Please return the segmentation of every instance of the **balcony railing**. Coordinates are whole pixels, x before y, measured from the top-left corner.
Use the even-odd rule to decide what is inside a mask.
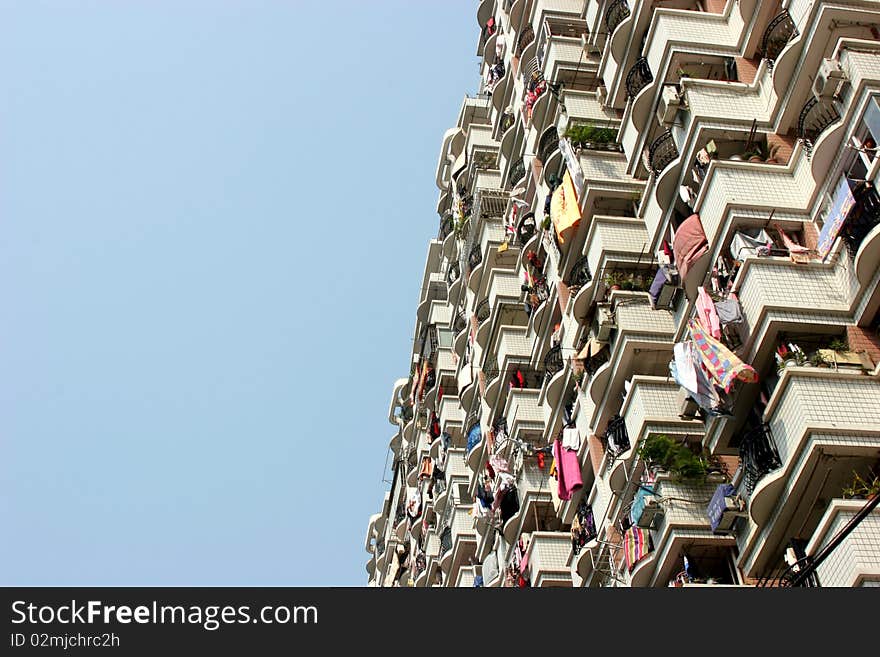
[[[652,172],[657,176],[680,155],[678,151],[671,132],[672,131],[666,130],[652,142],[649,148],[649,154],[648,158]]]
[[[396,510],[394,524],[396,525],[403,521],[406,516],[405,506],[404,502],[400,502],[397,507]]]
[[[508,369],[509,375],[508,383],[512,389],[535,389],[541,387],[545,378],[545,374],[543,370],[532,368],[526,365],[513,365]]]
[[[476,307],[475,312],[476,319],[479,325],[481,324],[489,318],[491,314],[491,308],[488,297],[482,300]]]
[[[535,235],[536,229],[536,224],[533,213],[527,213],[522,219],[517,227],[517,238],[520,244],[525,245]]]
[[[515,121],[515,114],[508,112],[503,115],[501,121],[501,134],[505,133],[510,127],[512,127]]]
[[[820,135],[832,124],[841,118],[834,106],[827,100],[820,100],[812,95],[802,109],[798,118],[797,129],[798,137],[804,140],[810,145],[814,144]]]
[[[564,363],[562,355],[562,349],[561,345],[554,345],[548,352],[545,357],[543,362],[544,364],[545,376],[549,379],[562,370],[564,366]]]
[[[641,90],[652,82],[654,78],[647,60],[645,57],[639,57],[626,75],[626,85],[627,93],[629,98],[634,98]]]
[[[453,326],[455,333],[459,333],[467,327],[467,316],[465,311],[460,311],[456,316],[454,326]]]
[[[854,193],[856,203],[848,216],[846,221],[841,229],[841,233],[851,257],[855,258],[862,243],[866,237],[880,222],[880,198],[874,188],[865,186],[861,190]]]
[[[452,533],[451,529],[448,525],[442,531],[440,535],[440,554],[442,555],[446,553],[452,549]]]
[[[497,355],[494,353],[490,353],[486,358],[483,365],[482,370],[485,380],[487,384],[496,378],[500,372],[497,360]]]
[[[458,279],[460,275],[460,266],[457,260],[451,263],[447,270],[446,281],[448,286],[452,286]]]
[[[784,10],[772,19],[769,23],[763,35],[761,46],[762,57],[774,62],[791,39],[798,34],[794,21],[787,10]]]
[[[630,442],[625,422],[623,418],[619,415],[615,415],[609,422],[606,430],[600,438],[604,448],[612,457],[616,457],[630,449]]]
[[[631,13],[626,0],[614,0],[609,6],[605,14],[605,23],[609,37],[625,19],[629,17]]]
[[[517,42],[515,53],[516,57],[520,57],[529,44],[534,40],[535,36],[534,30],[531,25],[527,25],[522,32]]]
[[[555,126],[550,126],[541,137],[539,147],[539,157],[542,163],[546,165],[547,161],[559,147],[559,138],[557,130]]]
[[[769,427],[765,422],[743,434],[741,439],[739,451],[744,476],[743,480],[745,488],[748,494],[752,493],[758,481],[766,474],[782,466],[782,464]]]
[[[592,275],[589,266],[588,257],[585,255],[578,260],[574,264],[569,274],[567,284],[572,287],[580,287],[588,284],[592,279]]]
[[[524,178],[526,173],[525,165],[523,160],[520,159],[514,162],[509,171],[508,176],[508,188],[512,188]]]
[[[482,260],[482,255],[481,250],[479,244],[474,244],[469,254],[468,259],[468,264],[471,271],[481,264]]]
[[[442,241],[446,239],[454,230],[454,221],[451,215],[448,215],[441,220],[438,236],[439,240]]]

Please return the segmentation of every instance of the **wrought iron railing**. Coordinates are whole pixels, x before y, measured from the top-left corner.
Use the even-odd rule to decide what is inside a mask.
[[[562,349],[561,345],[554,345],[547,353],[543,361],[546,378],[551,378],[563,369],[564,365],[562,354]]]
[[[605,431],[600,438],[604,448],[611,456],[615,458],[630,448],[630,441],[624,419],[617,413],[609,422]]]
[[[614,0],[609,6],[606,11],[604,19],[608,35],[611,35],[624,20],[629,17],[631,13],[626,0]]]
[[[519,58],[524,51],[534,39],[535,35],[533,27],[531,25],[527,25],[523,30],[518,39],[515,54]]]
[[[655,175],[659,175],[666,167],[680,156],[671,131],[666,130],[653,141],[649,148],[649,161],[652,171]]]
[[[397,506],[395,516],[394,524],[396,525],[403,521],[406,516],[405,504],[402,500]]]
[[[518,242],[522,245],[525,245],[535,235],[537,228],[533,213],[527,213],[520,221],[516,229]]]
[[[440,554],[443,555],[450,551],[452,548],[452,535],[451,528],[447,526],[441,531],[440,538]]]
[[[830,101],[820,100],[816,96],[811,96],[803,107],[798,118],[797,129],[797,136],[806,141],[808,145],[812,146],[823,132],[832,124],[840,119],[838,111]]]
[[[584,255],[577,260],[570,271],[567,283],[569,286],[576,287],[580,287],[588,284],[592,279],[592,275],[590,269],[587,255]]]
[[[545,372],[540,369],[533,368],[525,364],[523,365],[513,364],[507,369],[508,377],[508,383],[512,389],[530,389],[541,388],[545,379]]]
[[[500,372],[497,360],[497,355],[494,353],[490,353],[486,358],[481,369],[487,384],[497,378]]]
[[[501,123],[501,134],[505,133],[510,127],[512,127],[515,121],[515,114],[508,112],[502,116]]]
[[[864,185],[854,193],[856,204],[849,214],[841,230],[841,235],[852,258],[856,256],[862,243],[867,236],[876,226],[880,225],[880,198],[874,188]]]
[[[526,171],[524,160],[520,159],[511,165],[508,175],[508,188],[511,188],[521,181],[525,177]]]
[[[460,266],[457,260],[451,263],[448,268],[446,278],[447,285],[451,287],[458,279],[460,275]]]
[[[460,311],[456,316],[454,325],[453,326],[455,333],[459,333],[467,327],[467,315],[465,311]]]
[[[446,215],[441,221],[438,236],[439,240],[442,241],[446,239],[454,230],[454,221],[451,215]]]
[[[491,314],[491,307],[489,302],[489,298],[487,297],[480,302],[476,307],[475,312],[476,319],[479,325],[481,324],[489,318]]]
[[[762,38],[761,47],[762,58],[770,60],[773,63],[791,39],[798,34],[794,21],[787,10],[784,10],[772,19],[765,30]]]
[[[557,129],[555,126],[550,126],[541,137],[539,145],[539,157],[544,166],[546,164],[555,151],[557,151],[559,146],[559,137]]]
[[[747,493],[751,494],[759,480],[766,474],[782,466],[782,464],[769,427],[765,422],[743,433],[740,443],[739,452],[743,474],[743,484]]]
[[[629,98],[633,98],[644,88],[654,80],[648,61],[645,57],[639,57],[626,75],[626,87]]]
[[[479,244],[474,244],[468,256],[468,262],[469,268],[472,272],[482,261],[482,253]]]

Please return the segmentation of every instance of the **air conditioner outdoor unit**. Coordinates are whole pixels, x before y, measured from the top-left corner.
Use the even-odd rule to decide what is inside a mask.
[[[676,115],[681,105],[681,98],[675,87],[671,86],[663,86],[659,104],[657,110],[657,118],[660,123],[664,125],[669,125],[673,123]]]
[[[638,527],[646,529],[655,528],[663,514],[664,510],[658,499],[648,499],[636,524]]]
[[[839,62],[834,59],[824,58],[821,66],[813,83],[812,90],[817,99],[832,99],[838,92],[841,84],[846,78],[845,74],[841,68]]]
[[[737,518],[746,517],[745,502],[741,496],[737,495],[724,497],[725,505],[725,509],[722,514],[718,526],[714,529],[714,533],[720,533],[732,531]]]
[[[680,418],[685,419],[693,419],[696,417],[699,407],[695,401],[688,395],[684,388],[680,388],[678,393],[679,413]]]
[[[610,340],[611,332],[614,327],[614,320],[610,304],[598,304],[597,307],[596,321],[598,326],[595,338],[601,342],[607,342]]]

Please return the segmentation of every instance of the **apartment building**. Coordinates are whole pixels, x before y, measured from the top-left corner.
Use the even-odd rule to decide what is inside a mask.
[[[429,243],[416,310],[410,373],[394,384],[389,405],[391,481],[381,507],[368,521],[366,570],[370,586],[598,587],[611,586],[880,586],[880,509],[876,509],[880,455],[880,157],[880,3],[864,0],[481,0],[475,11],[476,56],[481,63],[480,93],[464,98],[456,122],[442,137],[436,171],[438,235]]]

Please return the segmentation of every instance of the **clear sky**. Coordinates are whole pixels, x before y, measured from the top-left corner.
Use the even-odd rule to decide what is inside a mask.
[[[0,0],[0,551],[0,585],[365,585],[365,524],[382,502],[384,462],[393,427],[386,421],[392,382],[406,374],[427,242],[438,230],[434,176],[442,133],[454,124],[464,94],[478,86],[476,2],[397,0],[310,2],[289,0]]]

